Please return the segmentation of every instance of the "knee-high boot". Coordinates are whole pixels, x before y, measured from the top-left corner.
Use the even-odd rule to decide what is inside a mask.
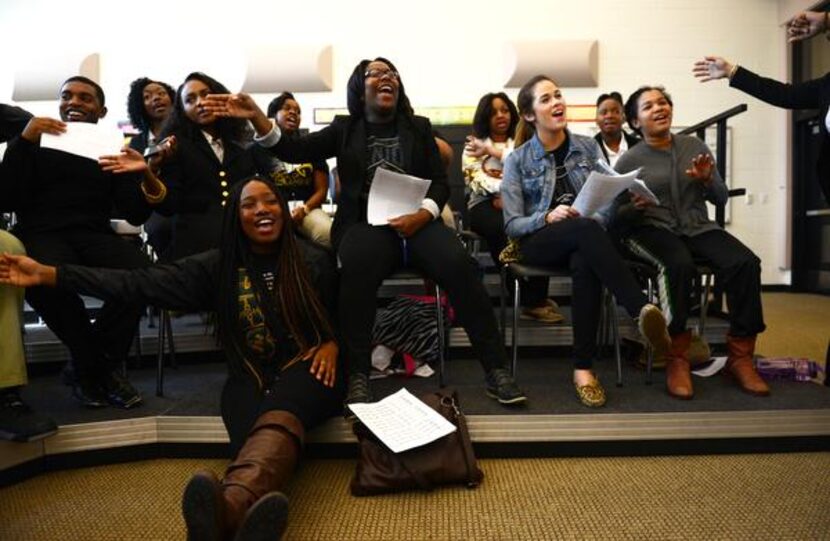
[[[280,539],[287,523],[287,500],[279,491],[286,483],[295,469],[304,438],[304,429],[298,418],[286,411],[269,411],[258,418],[234,461],[227,468],[224,479],[220,483],[212,473],[199,472],[192,478],[185,491],[183,509],[188,529],[188,539],[211,540],[231,539],[251,541]]]
[[[728,355],[726,367],[726,374],[730,376],[736,381],[743,391],[756,396],[766,396],[770,394],[770,388],[757,372],[753,364],[756,336],[744,337],[738,337],[727,335],[727,343]]]
[[[677,398],[684,399],[691,399],[694,393],[688,357],[688,352],[691,340],[691,331],[687,330],[672,337],[672,342],[671,349],[668,356],[666,367],[666,384],[669,394]]]
[[[237,532],[236,540],[277,539],[285,529],[287,515],[287,501],[282,494],[274,495],[270,494],[283,488],[295,469],[304,440],[304,429],[298,418],[286,411],[270,411],[259,417],[234,461],[227,469],[222,483],[225,508],[225,524],[229,532]]]

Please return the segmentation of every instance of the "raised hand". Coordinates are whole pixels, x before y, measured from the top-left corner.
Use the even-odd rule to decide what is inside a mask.
[[[47,117],[32,117],[29,121],[24,129],[21,133],[21,137],[32,143],[39,143],[42,134],[60,135],[66,131],[66,124],[59,120]]]
[[[479,158],[489,154],[489,152],[486,143],[482,140],[473,136],[469,136],[466,138],[464,152],[468,155],[477,158]]]
[[[56,279],[56,272],[55,267],[42,265],[36,261],[26,256],[5,253],[0,255],[0,284],[10,285],[20,287],[29,287],[43,285],[54,286]]]
[[[692,159],[690,168],[685,171],[690,177],[707,185],[712,179],[712,174],[714,167],[714,160],[710,154],[700,154]]]
[[[124,146],[118,155],[107,155],[99,157],[98,162],[103,171],[117,174],[143,172],[148,169],[148,165],[141,154],[132,148]]]
[[[802,12],[787,23],[788,42],[794,42],[803,40],[813,36],[827,29],[828,19],[828,15],[823,12]]]
[[[260,109],[252,98],[247,94],[240,93],[238,94],[208,94],[203,101],[204,108],[218,117],[226,117],[252,119],[257,115],[257,112],[262,113]]]
[[[693,66],[692,73],[702,82],[706,82],[728,77],[732,71],[734,66],[724,58],[716,56],[706,56],[703,60],[697,61]]]
[[[335,382],[337,367],[337,360],[339,349],[335,341],[328,341],[309,351],[303,360],[311,360],[310,373],[323,383],[324,386],[333,387]]]

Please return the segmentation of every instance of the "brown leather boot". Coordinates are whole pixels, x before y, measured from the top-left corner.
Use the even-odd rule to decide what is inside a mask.
[[[185,489],[182,500],[182,510],[187,529],[187,541],[222,541],[225,534],[224,516],[225,512],[221,485],[213,472],[207,471],[197,471],[188,483]]]
[[[753,360],[756,338],[755,336],[747,337],[736,337],[727,335],[727,345],[728,355],[725,374],[732,377],[736,381],[743,391],[756,396],[766,396],[770,394],[770,388],[757,372],[753,364]]]
[[[238,532],[246,532],[246,539],[257,539],[261,537],[249,535],[251,531],[268,532],[261,538],[280,539],[287,522],[287,501],[282,494],[275,498],[274,493],[283,487],[295,469],[304,438],[304,429],[298,418],[286,411],[269,411],[257,419],[236,459],[229,465],[222,483],[225,514],[224,519],[226,534],[232,536]],[[260,499],[267,500],[258,512],[247,513]],[[247,524],[253,520],[263,524]]]
[[[676,398],[688,400],[692,398],[694,393],[690,369],[690,364],[687,356],[689,347],[691,340],[691,331],[688,330],[672,337],[671,346],[666,365],[666,384],[668,393]]]

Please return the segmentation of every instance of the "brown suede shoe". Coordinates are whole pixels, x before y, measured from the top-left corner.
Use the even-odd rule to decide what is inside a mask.
[[[756,337],[735,337],[727,335],[727,342],[728,356],[724,374],[734,379],[744,392],[757,396],[768,396],[770,392],[769,386],[760,376],[754,367],[753,360]]]
[[[677,398],[687,400],[692,398],[694,394],[689,361],[687,356],[691,338],[691,331],[688,330],[672,337],[672,344],[668,359],[666,366],[666,384],[668,393]]]

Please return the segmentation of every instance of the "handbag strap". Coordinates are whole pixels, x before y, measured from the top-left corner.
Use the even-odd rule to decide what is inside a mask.
[[[458,433],[467,472],[467,485],[469,489],[478,486],[480,481],[473,465],[475,464],[475,458],[472,447],[472,444],[469,438],[469,434],[465,416],[459,409],[456,402],[454,394],[447,397],[452,411],[457,425]]]

